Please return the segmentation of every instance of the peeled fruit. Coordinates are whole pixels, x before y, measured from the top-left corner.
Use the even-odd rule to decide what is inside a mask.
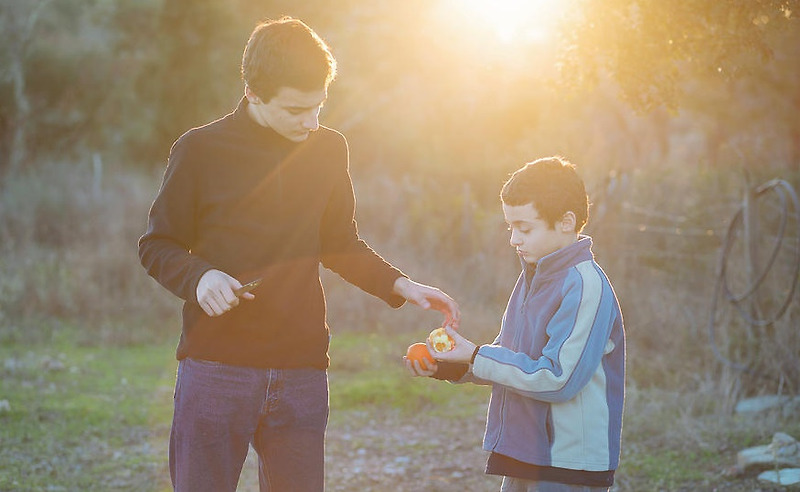
[[[428,339],[435,351],[439,353],[448,352],[453,349],[455,345],[455,341],[446,331],[443,326],[432,331],[429,335]]]
[[[428,370],[429,368],[428,363],[433,364],[434,361],[425,343],[420,342],[412,344],[408,348],[407,354],[406,356],[408,360],[414,361],[418,361],[423,370]]]

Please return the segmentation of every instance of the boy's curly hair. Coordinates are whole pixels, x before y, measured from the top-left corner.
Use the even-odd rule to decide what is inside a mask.
[[[587,222],[589,213],[589,202],[584,183],[578,174],[573,164],[558,155],[535,160],[526,164],[512,174],[502,187],[501,198],[504,204],[514,206],[532,204],[545,222],[552,227],[568,212],[573,212],[576,218],[576,232],[580,232]]]

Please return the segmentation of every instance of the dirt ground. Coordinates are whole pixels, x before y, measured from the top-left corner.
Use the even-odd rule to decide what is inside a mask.
[[[459,419],[452,425],[443,426],[444,416],[414,417],[391,410],[342,411],[333,413],[328,427],[326,451],[326,492],[494,492],[499,491],[501,478],[483,473],[487,454],[481,448],[486,406],[480,405],[468,412],[472,417]],[[641,478],[627,476],[621,469],[612,492],[642,491],[687,492],[705,491],[714,492],[783,492],[800,490],[797,486],[782,487],[758,481],[754,473],[744,477],[725,477],[722,470],[710,470],[706,478],[677,488],[642,482]],[[258,492],[257,459],[251,448],[237,491],[242,492]]]
[[[327,433],[326,456],[326,492],[373,492],[464,492],[499,491],[500,478],[483,474],[487,454],[481,449],[486,406],[475,409],[473,418],[461,419],[454,425],[441,426],[442,418],[417,418],[389,410],[380,413],[361,411],[332,413]],[[251,448],[237,491],[242,492],[258,491],[257,458]]]
[[[444,418],[417,418],[389,413],[380,415],[356,414],[352,413],[337,419],[328,432],[326,480],[328,491],[432,491],[499,491],[500,478],[483,474],[487,454],[481,448],[485,419],[485,404],[476,410],[473,417],[456,421],[451,425],[442,425]]]

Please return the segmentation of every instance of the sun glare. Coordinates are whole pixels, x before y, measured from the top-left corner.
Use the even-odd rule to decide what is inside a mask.
[[[474,17],[473,21],[477,21],[484,24],[496,37],[500,42],[508,44],[516,42],[530,43],[548,41],[558,20],[564,12],[568,1],[564,0],[451,0],[452,8],[463,11],[467,16]]]

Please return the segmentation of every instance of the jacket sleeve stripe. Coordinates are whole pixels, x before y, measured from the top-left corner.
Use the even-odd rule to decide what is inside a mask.
[[[577,265],[565,282],[564,300],[547,327],[547,331],[551,336],[539,359],[532,359],[526,354],[497,346],[484,347],[476,358],[473,370],[476,376],[491,380],[526,395],[547,401],[565,401],[575,396],[589,380],[599,365],[607,339],[608,333],[592,333],[602,298],[602,279],[589,261]]]

